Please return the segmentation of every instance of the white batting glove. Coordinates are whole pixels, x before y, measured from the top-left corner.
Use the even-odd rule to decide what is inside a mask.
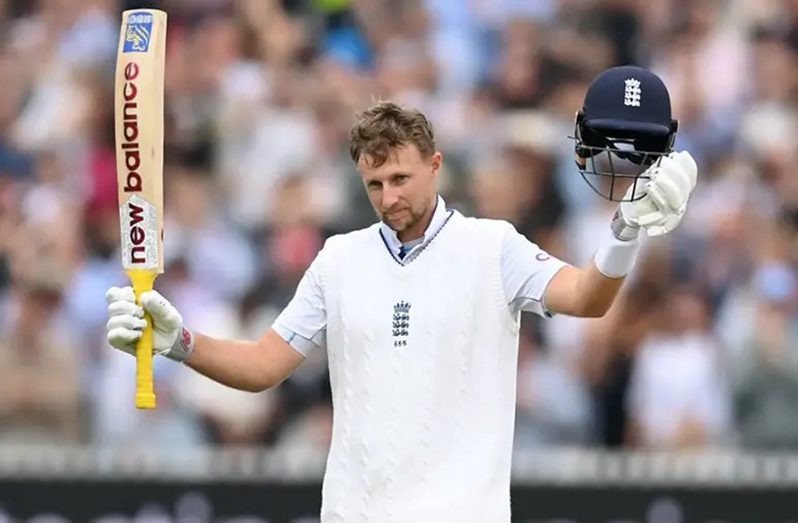
[[[672,152],[657,164],[653,165],[643,174],[650,178],[642,188],[646,195],[634,202],[626,201],[621,203],[613,223],[613,231],[619,239],[627,240],[636,237],[638,228],[643,228],[650,237],[663,235],[672,231],[679,225],[686,210],[689,197],[696,184],[697,176],[697,165],[688,151]],[[633,185],[627,192],[623,200],[628,200],[632,195]],[[641,191],[639,185],[636,190]]]
[[[135,355],[135,347],[145,328],[144,311],[150,314],[153,322],[153,353],[181,362],[186,360],[193,350],[193,335],[183,327],[183,320],[176,308],[165,298],[156,291],[149,291],[142,294],[141,301],[143,308],[136,304],[134,290],[129,287],[111,287],[106,293],[109,318],[106,325],[107,339],[112,346],[124,352]]]

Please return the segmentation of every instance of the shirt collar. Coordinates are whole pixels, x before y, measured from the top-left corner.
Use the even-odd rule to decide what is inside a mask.
[[[434,236],[447,220],[448,215],[445,202],[442,197],[438,195],[434,212],[429,225],[425,231],[423,237],[410,243],[415,243],[411,251],[426,243]],[[396,256],[398,256],[402,243],[399,239],[397,233],[386,224],[381,221],[380,228],[383,237],[392,253]]]

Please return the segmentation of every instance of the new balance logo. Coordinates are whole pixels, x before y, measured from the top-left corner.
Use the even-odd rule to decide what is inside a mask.
[[[625,81],[624,104],[627,106],[640,107],[641,95],[640,81],[634,78],[630,78]]]

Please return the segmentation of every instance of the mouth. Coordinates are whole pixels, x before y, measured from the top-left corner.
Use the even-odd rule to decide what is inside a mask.
[[[402,216],[406,211],[405,209],[401,209],[403,210],[392,211],[384,214],[385,217],[389,219],[396,219]]]

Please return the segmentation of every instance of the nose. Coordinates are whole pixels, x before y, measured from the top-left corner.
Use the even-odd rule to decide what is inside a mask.
[[[381,204],[383,210],[388,210],[392,208],[399,202],[400,198],[400,192],[398,188],[394,188],[389,186],[384,188],[382,192],[382,199]]]

